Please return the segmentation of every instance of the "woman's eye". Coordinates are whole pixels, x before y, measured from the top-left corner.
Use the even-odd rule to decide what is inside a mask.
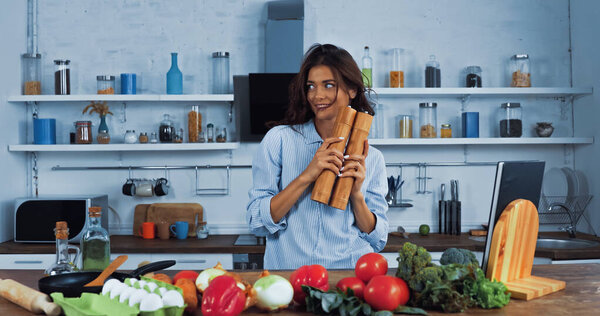
[[[327,88],[333,88],[336,86],[332,83],[326,83],[325,86]]]
[[[310,90],[314,89],[314,85],[310,84],[309,84],[306,86],[308,90]]]

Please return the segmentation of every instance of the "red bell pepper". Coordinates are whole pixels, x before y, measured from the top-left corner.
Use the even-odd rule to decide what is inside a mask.
[[[235,279],[230,276],[222,275],[213,279],[205,290],[203,295],[201,308],[203,316],[234,316],[239,314],[243,311],[246,299],[244,292],[241,288],[237,286]]]
[[[317,264],[318,265],[306,265],[299,268],[293,272],[290,276],[290,283],[292,284],[294,291],[294,300],[297,304],[304,305],[305,303],[305,298],[306,294],[302,290],[301,286],[306,285],[314,287],[325,291],[329,291],[328,274],[326,269],[322,266]]]

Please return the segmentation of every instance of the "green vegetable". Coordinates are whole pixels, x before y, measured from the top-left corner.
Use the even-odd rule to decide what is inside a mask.
[[[447,248],[443,253],[439,262],[443,265],[445,265],[454,263],[467,265],[472,263],[478,266],[479,263],[476,257],[470,250],[458,248]]]
[[[405,243],[399,252],[397,276],[405,279],[411,290],[411,299],[408,305],[429,309],[437,309],[447,312],[462,312],[468,308],[476,305],[486,308],[498,308],[507,304],[510,298],[510,294],[501,282],[487,280],[483,272],[479,267],[474,255],[468,250],[452,248],[445,251],[446,258],[461,259],[466,264],[456,263],[450,263],[440,266],[431,263],[431,258],[425,249],[410,243]]]
[[[421,224],[419,228],[419,233],[423,236],[427,236],[429,234],[430,230],[430,229],[429,225],[425,224]]]
[[[346,294],[338,289],[326,291],[326,292],[314,287],[302,285],[302,289],[306,295],[306,306],[307,312],[319,315],[328,315],[335,314],[343,316],[391,316],[394,314],[428,315],[425,311],[419,308],[403,306],[399,306],[393,311],[374,311],[369,304],[361,301],[358,297],[354,296],[352,289],[348,288]]]

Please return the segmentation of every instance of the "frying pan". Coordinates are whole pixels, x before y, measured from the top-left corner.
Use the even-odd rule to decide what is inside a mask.
[[[95,279],[102,271],[97,271],[95,272],[75,272],[56,275],[43,277],[38,282],[38,286],[40,291],[49,295],[50,293],[57,292],[63,293],[64,297],[79,297],[82,292],[99,293],[102,291],[102,286],[98,286],[84,287],[84,285]],[[120,280],[122,282],[127,278],[137,278],[141,275],[170,267],[176,264],[176,260],[167,260],[151,263],[143,266],[129,273],[115,272],[106,279],[110,279],[112,278]]]

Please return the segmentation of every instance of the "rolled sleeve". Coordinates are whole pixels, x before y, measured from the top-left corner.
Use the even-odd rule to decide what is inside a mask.
[[[365,191],[365,201],[369,209],[376,217],[376,222],[374,230],[369,233],[361,232],[361,238],[365,239],[373,248],[375,252],[382,251],[387,242],[389,229],[388,219],[386,214],[388,206],[385,200],[387,178],[384,159],[381,152],[370,149],[371,161],[367,163],[367,169],[370,176],[370,180],[367,185]]]

